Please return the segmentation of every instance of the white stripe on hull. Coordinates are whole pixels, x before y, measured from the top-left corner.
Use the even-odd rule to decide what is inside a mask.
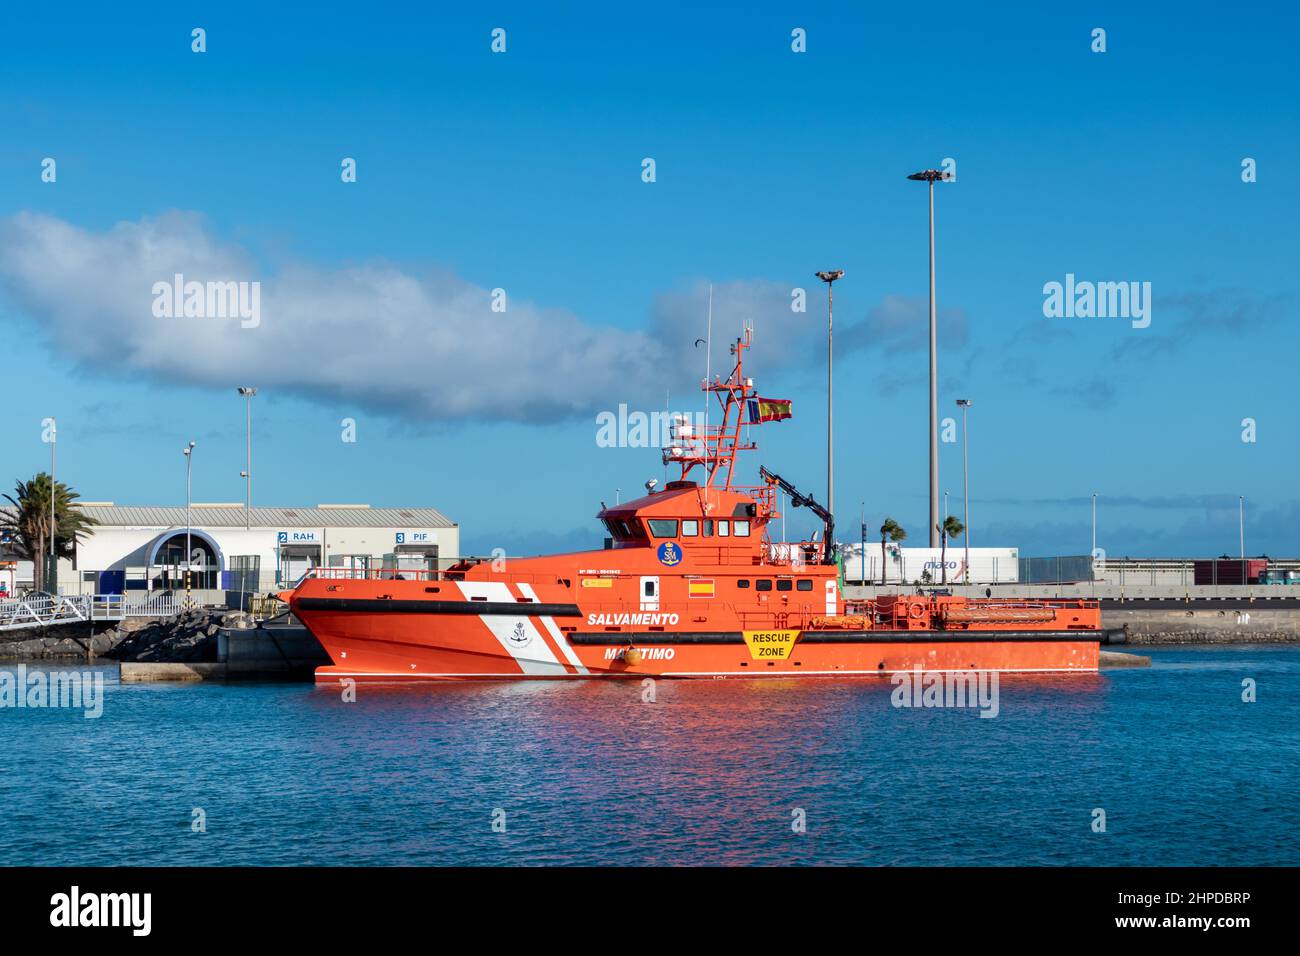
[[[479,618],[523,672],[523,676],[561,676],[567,674],[564,664],[559,661],[526,615],[479,615]],[[518,604],[517,600],[505,582],[462,582],[456,582],[468,602],[477,597],[491,602]],[[516,639],[522,635],[522,642]]]
[[[588,674],[587,670],[555,623],[552,617],[545,616],[540,618],[543,625],[570,664],[577,670],[578,674],[583,675]],[[519,582],[517,586],[523,596],[535,602],[540,603],[530,584]]]

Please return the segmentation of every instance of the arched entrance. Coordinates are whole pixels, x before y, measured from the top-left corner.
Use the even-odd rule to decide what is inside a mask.
[[[185,571],[189,571],[190,578],[189,587],[193,590],[219,590],[223,558],[220,548],[208,534],[198,529],[190,529],[188,533],[189,561],[186,560],[187,534],[185,530],[167,532],[155,541],[149,553],[148,573],[151,589],[180,590],[186,588]]]

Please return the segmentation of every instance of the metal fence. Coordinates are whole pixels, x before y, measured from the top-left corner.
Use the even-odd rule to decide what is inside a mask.
[[[1088,555],[1076,556],[1032,557],[1019,559],[1019,583],[1025,584],[1086,582],[1093,580],[1093,558]]]
[[[275,616],[287,610],[288,606],[275,597],[251,597],[248,602],[248,611],[255,619],[262,620]]]
[[[75,622],[118,621],[132,617],[170,617],[179,614],[184,608],[184,599],[170,591],[134,598],[118,594],[104,595],[79,595],[57,596],[42,594],[0,601],[0,630],[44,627]]]
[[[246,593],[257,593],[260,589],[260,555],[233,555],[229,561],[229,571],[228,582],[225,590]]]
[[[1100,553],[1096,559],[1088,555],[1020,558],[1020,584],[1038,584],[1103,583],[1120,587],[1146,587],[1243,586],[1248,584],[1273,585],[1300,583],[1300,561],[1292,558],[1267,558],[1267,569],[1261,573],[1258,582],[1253,581],[1254,570],[1248,573],[1248,566],[1262,564],[1259,558],[1236,559],[1152,558],[1112,557]],[[1196,572],[1197,564],[1210,564],[1198,583]]]

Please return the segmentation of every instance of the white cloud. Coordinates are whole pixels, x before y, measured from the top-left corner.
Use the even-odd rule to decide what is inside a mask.
[[[696,401],[704,372],[708,301],[708,282],[696,281],[656,296],[643,330],[594,325],[562,309],[549,309],[510,295],[505,313],[492,311],[492,291],[436,269],[417,273],[379,261],[330,271],[295,262],[269,272],[248,249],[217,237],[198,213],[173,212],[93,231],[50,216],[24,212],[0,221],[0,285],[20,312],[38,324],[61,355],[115,375],[223,389],[242,382],[424,421],[481,420],[535,422],[587,416],[625,403],[634,408],[660,408],[669,389],[675,408]],[[756,328],[750,368],[762,382],[781,369],[819,359],[823,341],[821,283],[806,283],[809,312],[793,313],[790,285],[756,278],[714,283],[712,371],[725,377],[731,366],[729,346],[747,322]],[[155,317],[153,285],[170,282],[178,272],[189,282],[260,282],[260,322],[246,329],[238,318]],[[870,344],[880,332],[891,350],[912,336],[916,307],[888,296],[865,323],[847,326],[848,346]]]
[[[491,311],[492,292],[445,273],[412,274],[380,262],[326,272],[298,263],[267,276],[244,248],[214,237],[198,214],[171,213],[94,232],[45,215],[22,213],[0,222],[0,280],[20,310],[39,323],[61,352],[78,361],[125,375],[144,375],[164,381],[219,387],[248,380],[296,394],[324,396],[421,419],[553,420],[609,406],[612,396],[657,392],[664,348],[643,332],[589,325],[571,314],[511,298],[505,313]],[[178,273],[194,281],[261,281],[261,324],[243,329],[238,319],[158,318],[153,315],[153,285]]]
[[[929,342],[929,298],[887,294],[868,313],[864,320],[847,329],[842,339],[844,351],[878,348],[887,354],[927,350]],[[940,306],[936,314],[937,334],[944,350],[963,348],[968,342],[968,325],[965,310]]]
[[[746,360],[759,376],[812,358],[814,347],[824,347],[824,313],[817,312],[819,302],[824,309],[824,300],[813,299],[807,313],[792,312],[792,286],[759,278],[717,282],[713,284],[712,371],[725,377],[734,362],[729,349],[746,324],[754,326],[753,347]],[[686,370],[686,380],[693,383],[704,378],[705,346],[696,344],[697,339],[706,338],[708,327],[709,283],[699,279],[683,289],[662,293],[655,298],[651,324],[656,340],[664,344]],[[820,289],[814,287],[807,290],[815,296]]]

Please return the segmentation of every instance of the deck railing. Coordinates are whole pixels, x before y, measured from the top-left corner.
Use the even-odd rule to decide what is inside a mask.
[[[767,515],[775,515],[776,495],[776,490],[774,486],[765,484],[757,486],[743,486],[733,485],[732,490],[743,494],[754,500]]]
[[[427,581],[446,580],[446,571],[432,569],[317,567],[306,572],[300,580],[315,578],[334,580],[423,580]]]

